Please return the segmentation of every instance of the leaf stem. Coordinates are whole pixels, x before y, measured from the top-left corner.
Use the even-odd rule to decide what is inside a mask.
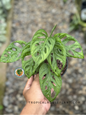
[[[57,25],[55,25],[52,30],[50,36],[51,37],[53,32],[55,29]]]

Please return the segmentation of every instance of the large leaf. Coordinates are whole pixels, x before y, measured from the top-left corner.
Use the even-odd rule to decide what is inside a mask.
[[[30,46],[31,42],[29,42],[24,48],[22,51],[21,57],[22,61],[22,68],[24,69],[25,73],[25,75],[29,78],[33,75],[36,70],[36,69],[38,66],[35,62],[31,56]],[[25,60],[26,55],[27,56],[30,58],[27,60]]]
[[[43,63],[40,68],[39,71],[39,76],[40,86],[43,93],[46,98],[51,102],[56,98],[59,93],[61,89],[62,81],[61,76],[59,76],[59,77],[55,75],[55,74],[50,71],[51,69],[49,65],[50,64]],[[55,94],[52,96],[51,91],[52,91],[52,87],[53,89]],[[43,80],[44,75],[45,77]]]
[[[35,33],[35,34],[32,39],[31,46],[31,53],[33,60],[37,63],[38,63],[39,66],[40,64],[40,63],[44,61],[46,59],[53,48],[55,43],[55,40],[50,37],[50,39],[48,36],[45,30],[41,29],[39,30]]]
[[[75,38],[65,33],[59,33],[54,35],[54,37],[59,37],[61,40],[62,38],[66,37],[62,42],[63,43],[66,49],[66,55],[67,55],[67,57],[73,57],[73,58],[82,58],[83,59],[84,58],[83,51],[81,46]],[[66,45],[69,41],[71,42],[71,41],[74,41],[74,44],[71,44],[71,45]],[[76,49],[80,49],[80,52],[76,51]],[[68,52],[71,51],[72,53]],[[72,54],[73,53],[73,54]]]
[[[62,42],[61,41],[58,37],[54,38],[56,41],[53,49],[52,52],[49,54],[48,58],[47,58],[48,64],[49,63],[53,71],[58,76],[61,74],[61,71],[62,71],[66,63],[66,51],[65,48]],[[59,64],[57,64],[58,62],[59,61]],[[62,67],[60,67],[61,65]],[[57,60],[59,60],[57,61]],[[60,65],[59,65],[60,64]]]
[[[8,63],[14,62],[20,59],[21,58],[21,54],[22,50],[27,43],[21,40],[17,41],[12,42],[7,48],[6,48],[1,57],[1,62]],[[17,43],[19,43],[21,47],[16,46]]]

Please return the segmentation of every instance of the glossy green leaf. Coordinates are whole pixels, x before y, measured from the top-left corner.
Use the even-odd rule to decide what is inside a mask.
[[[56,98],[59,93],[61,89],[62,81],[61,76],[56,76],[56,74],[55,74],[50,71],[51,69],[49,65],[50,64],[43,63],[40,68],[39,71],[39,76],[40,86],[43,93],[46,98],[51,102]],[[54,89],[54,93],[56,94],[52,95],[51,93],[51,89],[53,88]],[[45,77],[43,80],[44,75]]]
[[[21,52],[22,52],[22,50],[27,43],[21,40],[12,42],[5,50],[3,53],[1,57],[1,62],[4,62],[4,63],[11,63],[11,62],[14,62],[18,60],[21,58]],[[21,47],[18,47],[18,45],[20,44]],[[20,43],[18,44],[18,43]],[[16,45],[17,45],[17,46]]]
[[[51,67],[54,73],[58,76],[62,73],[61,72],[65,66],[66,62],[66,51],[64,46],[61,41],[57,36],[55,39],[56,41],[54,47],[52,51],[49,55],[47,59],[47,60]],[[62,65],[62,67],[57,66],[60,65],[56,63],[58,62],[59,60]],[[58,61],[57,62],[57,60],[58,60]]]
[[[59,33],[54,35],[54,37],[59,37],[61,39],[65,37],[65,39],[62,42],[64,45],[66,50],[66,55],[67,57],[73,57],[73,58],[82,58],[83,59],[84,58],[83,51],[81,46],[75,38],[65,33]],[[68,42],[74,41],[74,44],[71,44],[71,45],[66,45]],[[80,52],[76,51],[76,49],[80,49]],[[68,52],[71,51],[72,53]],[[72,54],[73,53],[73,54]]]
[[[32,39],[31,46],[31,54],[33,59],[37,64],[38,62],[38,65],[46,59],[53,48],[55,43],[55,40],[51,38],[49,38],[46,31],[42,29],[38,30],[35,34]]]
[[[31,56],[30,46],[31,42],[29,42],[24,48],[22,51],[21,57],[22,61],[22,68],[24,69],[25,73],[25,75],[29,78],[33,75],[36,70],[36,69],[38,66],[35,62]],[[25,56],[28,56],[30,58],[26,60],[25,60]]]

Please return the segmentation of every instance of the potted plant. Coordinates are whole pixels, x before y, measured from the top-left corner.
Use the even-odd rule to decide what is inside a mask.
[[[0,62],[9,63],[16,61],[20,59],[21,59],[22,63],[22,68],[24,69],[25,73],[25,75],[29,78],[33,75],[39,73],[39,80],[41,89],[45,97],[51,102],[56,98],[60,91],[61,90],[62,80],[61,74],[65,74],[64,73],[67,67],[67,57],[80,58],[82,58],[83,60],[84,56],[83,53],[82,48],[78,42],[75,38],[65,33],[58,33],[53,36],[52,35],[53,32],[56,27],[57,26],[54,26],[49,37],[48,36],[47,32],[43,29],[39,29],[34,35],[31,41],[27,43],[26,42],[21,40],[12,42],[5,50],[2,55],[0,61]],[[53,97],[51,94],[51,89],[53,88],[55,94],[54,95]],[[72,41],[75,43],[71,45],[68,45],[66,44],[70,41]],[[28,56],[30,56],[30,58],[26,60],[24,58]],[[78,48],[81,50],[80,52],[76,51],[77,47]],[[18,42],[21,46],[22,47],[18,47]],[[73,54],[73,55],[69,52],[70,50]],[[61,39],[64,38],[64,40]],[[17,46],[16,44],[17,42]]]

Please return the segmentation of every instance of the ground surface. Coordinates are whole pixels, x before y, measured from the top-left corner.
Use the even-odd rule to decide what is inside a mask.
[[[14,13],[13,17],[12,30],[11,42],[10,43],[16,40],[24,40],[27,42],[31,40],[34,34],[38,29],[42,28],[45,29],[50,35],[51,30],[56,23],[57,25],[57,27],[55,31],[56,33],[61,32],[67,33],[69,28],[69,20],[70,14],[75,12],[75,8],[74,3],[70,0],[65,4],[61,1],[63,0],[58,0],[58,2],[55,0],[15,0],[14,5],[14,9],[13,13]],[[66,73],[62,78],[62,88],[60,93],[56,99],[55,102],[60,101],[57,103],[52,103],[49,112],[48,112],[50,115],[59,114],[63,115],[67,113],[68,114],[73,114],[73,115],[77,113],[81,114],[82,113],[86,114],[86,101],[85,103],[86,97],[86,44],[84,43],[83,34],[83,33],[79,31],[75,31],[71,33],[70,34],[78,40],[82,47],[84,52],[84,59],[74,59],[68,58],[69,62],[68,64],[68,68]],[[27,79],[27,78],[25,75],[24,77],[20,79],[16,78],[14,74],[14,70],[18,67],[22,67],[21,62],[21,60],[18,61],[13,63],[9,63],[7,67],[7,76],[6,74],[7,79],[5,93],[3,102],[4,106],[4,114],[10,114],[12,115],[20,113],[25,104],[25,100],[22,94],[22,92],[26,83]]]

